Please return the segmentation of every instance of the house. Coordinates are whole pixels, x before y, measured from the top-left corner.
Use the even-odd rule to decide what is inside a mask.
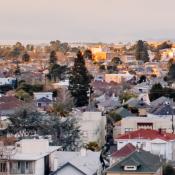
[[[134,86],[131,90],[132,92],[137,94],[144,93],[149,93],[149,92],[151,88],[151,87],[150,83],[146,82],[144,82],[139,84],[138,84]]]
[[[124,134],[131,131],[135,131],[139,129],[148,129],[159,130],[160,128],[165,132],[171,133],[173,132],[172,127],[172,123],[174,127],[175,125],[175,121],[172,122],[172,115],[162,116],[161,116],[150,114],[148,112],[147,117],[130,116],[123,118],[122,119],[120,123],[120,132],[117,133],[120,134]]]
[[[34,95],[34,99],[36,100],[40,99],[44,97],[52,101],[53,99],[53,92],[35,92]]]
[[[139,150],[140,149],[136,150],[128,156],[126,157],[122,160],[121,161],[114,164],[105,171],[106,173],[106,175],[137,175],[162,175],[162,166],[163,162],[158,155],[154,155],[141,149]]]
[[[127,64],[136,63],[137,61],[135,55],[131,55],[127,54],[128,55],[123,55],[121,58],[121,60],[122,62]]]
[[[3,85],[10,85],[14,86],[16,83],[16,78],[10,77],[0,77],[0,86]]]
[[[110,83],[110,82],[114,82],[119,84],[123,82],[123,81],[127,81],[133,78],[133,75],[132,75],[127,72],[126,73],[114,74],[105,74],[105,82]]]
[[[106,131],[106,117],[104,114],[103,116],[101,112],[90,112],[86,111],[88,112],[79,113],[75,114],[75,115],[77,119],[79,127],[80,125],[80,130],[81,134],[80,136],[83,144],[87,144],[90,142],[95,142],[100,146],[104,145],[105,141]]]
[[[139,98],[134,98],[134,97],[130,99],[123,104],[125,105],[129,108],[128,109],[132,110],[130,111],[136,114],[136,115],[144,117],[147,116],[147,112],[149,111],[150,107],[147,103],[147,100],[146,102],[142,96],[139,100]]]
[[[25,139],[18,142],[13,146],[1,146],[0,148],[3,154],[2,157],[3,159],[0,160],[0,173],[15,174],[19,174],[42,175],[47,175],[52,171],[53,171],[54,161],[53,157],[57,150],[61,149],[61,147],[57,146],[49,146],[49,141],[45,139]]]
[[[134,114],[133,114],[127,109],[123,107],[121,107],[115,110],[115,112],[123,118],[130,116],[134,116]]]
[[[98,105],[98,109],[101,111],[107,111],[115,108],[121,106],[120,102],[118,97],[116,97],[113,95],[110,97],[104,94],[105,95],[100,96],[102,97],[100,98],[95,99],[98,101],[102,101],[96,105]]]
[[[159,131],[155,130],[147,129],[140,129],[136,131],[129,132],[116,138],[115,139],[116,144],[117,142],[118,149],[122,149],[121,148],[129,143],[130,143],[139,148],[142,148],[143,150],[148,151],[156,155],[160,155],[161,156],[165,159],[170,160],[174,160],[175,158],[175,153],[174,155],[175,147],[175,134],[168,133],[164,132],[160,129]]]
[[[52,100],[48,99],[50,98],[43,97],[39,99],[37,99],[36,103],[37,101],[37,107],[42,108],[46,108],[50,105],[52,105]]]
[[[126,144],[125,146],[118,150],[112,153],[112,155],[110,157],[110,165],[111,165],[122,160],[123,159],[128,156],[136,150],[136,147],[134,146],[130,143]]]
[[[100,160],[99,162],[100,153],[98,152],[94,152],[82,148],[80,152],[73,152],[59,151],[55,154],[54,158],[55,162],[55,171],[50,175],[70,175],[68,174],[75,175],[93,175],[98,174],[98,172],[100,169]]]

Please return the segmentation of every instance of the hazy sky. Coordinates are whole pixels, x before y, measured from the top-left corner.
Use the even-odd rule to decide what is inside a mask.
[[[134,40],[141,39],[175,39],[175,0],[0,0],[0,42],[10,40],[49,40],[58,39],[64,41],[86,41],[90,42],[93,41],[113,42]]]

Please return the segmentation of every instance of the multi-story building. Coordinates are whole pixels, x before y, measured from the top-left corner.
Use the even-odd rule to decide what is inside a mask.
[[[16,142],[15,146],[5,146],[1,145],[0,148],[1,155],[0,164],[0,174],[17,175],[22,175],[26,174],[35,175],[47,175],[52,171],[54,170],[54,161],[53,157],[57,150],[61,149],[61,147],[57,146],[49,146],[49,144],[48,140],[42,139],[25,139],[18,142]]]

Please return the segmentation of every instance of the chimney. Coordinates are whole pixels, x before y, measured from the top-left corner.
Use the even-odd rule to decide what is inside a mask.
[[[81,148],[80,153],[82,157],[85,157],[87,155],[87,151],[86,148]]]
[[[160,127],[158,131],[161,136],[162,133],[162,129]]]

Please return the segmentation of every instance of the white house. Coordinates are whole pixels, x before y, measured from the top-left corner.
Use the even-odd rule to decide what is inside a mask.
[[[141,148],[146,151],[148,151],[156,155],[159,155],[168,160],[175,160],[175,134],[168,133],[164,132],[160,129],[159,131],[148,129],[140,129],[140,130],[129,132],[114,139],[117,144],[118,149],[120,149],[129,143],[130,143],[135,146]]]
[[[21,174],[40,175],[46,175],[50,173],[50,172],[54,170],[54,161],[53,157],[57,150],[61,149],[61,147],[57,146],[49,146],[49,141],[45,139],[25,139],[18,142],[16,142],[15,146],[1,146],[0,148],[3,154],[3,159],[0,160],[0,173],[14,174],[23,175]]]
[[[11,77],[3,78],[5,77],[0,77],[0,85],[12,85],[16,80],[16,78]]]
[[[77,120],[80,127],[81,135],[81,139],[83,144],[88,144],[90,142],[96,142],[101,146],[105,143],[106,129],[106,117],[104,114],[103,116],[101,112],[85,112],[78,114],[77,112],[76,116]]]
[[[37,100],[41,99],[42,98],[46,98],[52,101],[53,99],[53,92],[35,92],[34,95],[34,99]]]

